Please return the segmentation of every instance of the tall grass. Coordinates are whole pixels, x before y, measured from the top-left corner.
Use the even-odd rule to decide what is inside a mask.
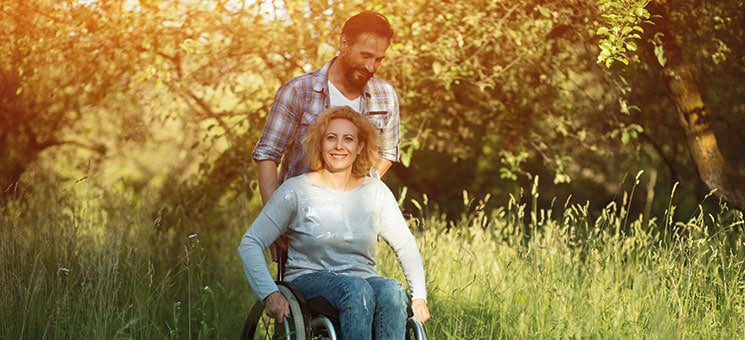
[[[454,226],[447,225],[421,203],[413,221],[423,229],[419,237],[426,263],[434,319],[426,326],[438,338],[471,338],[475,339],[524,338],[741,338],[745,331],[741,320],[745,320],[745,255],[742,213],[724,208],[714,213],[706,213],[701,209],[687,221],[658,220],[628,215],[629,195],[620,202],[609,204],[596,219],[591,219],[585,205],[567,203],[561,210],[539,209],[527,212],[526,206],[535,203],[539,194],[534,187],[525,203],[514,197],[505,207],[486,212],[488,197],[476,201],[464,192],[464,213]],[[386,268],[391,268],[395,261],[389,252],[385,258]]]
[[[414,204],[415,211],[407,211],[425,260],[432,318],[425,326],[432,339],[562,338],[738,338],[745,334],[745,254],[743,213],[723,207],[715,211],[698,210],[685,220],[675,221],[672,213],[659,217],[629,216],[630,194],[606,206],[598,216],[590,216],[588,203],[534,208],[539,194],[534,187],[527,195],[514,196],[506,205],[488,210],[490,197],[474,198],[464,193],[463,213],[457,221],[449,221],[425,198],[400,198]],[[244,278],[236,250],[237,242],[260,204],[240,197],[220,204],[220,212],[197,219],[184,216],[164,216],[164,210],[151,199],[120,188],[95,189],[83,181],[58,188],[25,188],[28,197],[8,200],[0,212],[0,339],[196,338],[236,339],[244,318],[254,299]],[[395,256],[382,244],[379,251],[380,271],[401,278]]]
[[[239,331],[249,297],[235,251],[238,234],[227,230],[211,235],[192,223],[180,223],[175,226],[163,226],[158,207],[147,207],[147,199],[119,189],[95,190],[81,182],[65,188],[45,189],[34,192],[25,199],[11,200],[0,209],[0,288],[0,339],[102,339],[125,338],[149,339],[168,338],[230,338]],[[242,228],[248,218],[238,209],[233,217],[236,222],[235,230]]]

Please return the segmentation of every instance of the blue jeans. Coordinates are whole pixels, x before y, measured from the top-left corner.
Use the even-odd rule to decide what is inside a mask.
[[[376,276],[365,279],[357,276],[345,275],[325,271],[301,275],[291,282],[303,293],[306,299],[321,296],[330,302],[339,312],[340,331],[341,339],[373,339],[405,339],[408,299],[403,286],[393,279]]]

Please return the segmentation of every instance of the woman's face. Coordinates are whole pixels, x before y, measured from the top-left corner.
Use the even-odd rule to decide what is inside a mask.
[[[322,152],[324,163],[324,167],[331,172],[350,171],[354,162],[364,146],[359,140],[357,127],[350,121],[346,119],[337,118],[331,120],[326,129],[322,142]]]

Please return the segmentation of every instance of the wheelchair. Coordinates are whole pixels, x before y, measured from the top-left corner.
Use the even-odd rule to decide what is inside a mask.
[[[280,293],[288,300],[291,315],[281,322],[264,314],[264,306],[262,301],[257,301],[250,310],[240,339],[276,339],[299,340],[322,339],[337,340],[338,318],[338,310],[322,297],[317,297],[306,300],[300,291],[290,283],[283,281],[285,254],[281,254],[278,264],[279,281],[277,281]],[[426,334],[423,323],[414,319],[412,310],[409,308],[406,326],[406,340],[427,340]]]

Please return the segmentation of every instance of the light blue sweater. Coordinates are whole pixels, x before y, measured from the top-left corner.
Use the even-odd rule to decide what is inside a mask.
[[[289,282],[303,274],[321,271],[330,271],[340,274],[356,275],[365,278],[378,275],[376,268],[376,245],[379,237],[386,241],[396,254],[414,298],[426,299],[425,276],[421,257],[415,240],[407,225],[389,188],[377,178],[366,177],[362,185],[348,191],[336,191],[315,186],[304,174],[287,180],[276,190],[259,215],[243,236],[238,249],[248,281],[259,298],[263,299],[278,288],[269,271],[263,252],[282,234],[287,234],[290,241],[284,279]]]

